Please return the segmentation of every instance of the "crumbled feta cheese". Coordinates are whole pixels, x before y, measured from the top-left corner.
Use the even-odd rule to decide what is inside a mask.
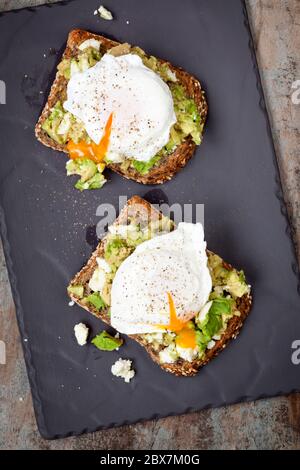
[[[198,348],[184,348],[177,345],[176,348],[178,353],[180,357],[186,361],[191,362],[197,357],[198,353]]]
[[[207,349],[212,349],[215,345],[216,344],[214,340],[211,340],[207,345]]]
[[[219,335],[215,335],[212,337],[214,338],[212,339],[217,341],[221,339],[221,335],[217,334]]]
[[[157,342],[159,344],[163,344],[163,333],[161,332],[157,332],[153,333],[144,334],[145,338],[149,344],[152,344]]]
[[[97,257],[96,262],[97,260],[97,267],[96,267],[92,276],[89,282],[89,286],[92,291],[101,293],[105,283],[106,279],[106,274],[110,273],[111,271],[110,265],[108,264],[104,258]]]
[[[111,12],[112,11],[110,11],[102,5],[98,8],[98,10],[99,14],[102,19],[109,20],[113,20],[113,16]]]
[[[121,333],[117,332],[114,337],[118,339],[120,338],[120,334]],[[117,347],[116,350],[117,352],[119,349],[119,347]]]
[[[170,345],[159,352],[159,358],[161,363],[173,363],[177,361],[178,357],[178,353],[176,349],[175,344],[172,344]]]
[[[132,364],[131,360],[119,358],[112,366],[111,369],[112,374],[117,377],[120,377],[124,379],[126,383],[129,383],[132,378],[133,378],[135,374],[135,370],[131,369]]]
[[[71,307],[75,305],[75,302],[73,301],[71,301],[67,304]]]
[[[108,229],[111,234],[120,236],[122,238],[127,239],[128,237],[136,232],[137,232],[137,226],[133,225],[135,224],[124,225],[120,224],[121,225],[112,225],[108,227]]]
[[[168,67],[166,70],[166,72],[168,79],[172,82],[177,82],[177,77],[175,72],[173,71]]]
[[[100,41],[95,39],[96,38],[90,38],[81,43],[78,47],[78,49],[82,51],[90,47],[95,48],[93,49],[99,50],[101,45],[101,43]]]
[[[204,305],[198,314],[196,318],[196,322],[199,323],[203,322],[205,320],[206,316],[208,313],[212,305],[213,301],[209,301]]]
[[[105,271],[105,273],[109,273],[111,272],[111,268],[110,266],[104,258],[98,257],[97,258],[97,263],[99,267]]]
[[[70,113],[66,113],[60,123],[57,129],[57,133],[60,135],[66,135],[69,130],[71,126],[71,115]]]
[[[81,323],[74,325],[74,331],[76,339],[79,345],[82,346],[86,344],[87,342],[87,338],[89,333],[89,329],[85,324]]]

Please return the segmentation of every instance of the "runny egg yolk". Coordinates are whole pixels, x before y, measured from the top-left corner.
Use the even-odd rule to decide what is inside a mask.
[[[180,318],[178,318],[173,298],[170,292],[167,293],[168,297],[170,317],[169,324],[165,325],[159,325],[160,327],[176,333],[177,333],[176,342],[177,345],[183,348],[195,348],[197,344],[196,343],[196,335],[195,330],[189,327],[188,322],[182,322]]]
[[[78,143],[74,143],[71,139],[67,144],[67,148],[71,159],[83,158],[87,158],[94,161],[96,163],[101,163],[103,160],[107,152],[110,140],[111,130],[112,129],[113,113],[111,113],[106,123],[104,131],[103,136],[98,144],[93,142],[89,143],[82,141]]]

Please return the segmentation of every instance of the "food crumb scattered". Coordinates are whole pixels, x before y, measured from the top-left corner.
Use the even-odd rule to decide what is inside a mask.
[[[70,301],[68,304],[70,308],[71,307],[75,305],[75,302],[74,301]]]
[[[132,366],[132,362],[131,360],[119,358],[111,367],[111,371],[114,376],[123,378],[126,383],[129,383],[131,379],[135,376],[135,371],[131,368]]]
[[[110,11],[102,5],[100,5],[100,7],[96,10],[94,11],[94,15],[95,15],[99,14],[102,19],[110,21],[111,20],[113,20],[113,16],[111,12],[112,11]]]
[[[74,333],[78,344],[81,346],[85,345],[87,342],[87,340],[89,332],[89,328],[83,323],[79,323],[74,326]]]

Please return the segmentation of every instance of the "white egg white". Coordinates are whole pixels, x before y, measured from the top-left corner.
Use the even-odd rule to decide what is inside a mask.
[[[161,325],[168,325],[170,320],[170,310],[168,298],[168,291],[172,296],[176,310],[177,317],[183,321],[187,321],[195,316],[207,302],[212,286],[212,281],[207,265],[206,244],[204,240],[204,232],[201,224],[180,223],[177,229],[172,232],[156,237],[139,245],[134,252],[121,265],[117,271],[112,285],[111,296],[111,325],[122,333],[129,334],[149,333],[162,331]]]
[[[105,127],[111,113],[113,113],[113,119],[107,158],[114,161],[121,161],[125,158],[132,158],[142,161],[148,161],[168,142],[171,127],[176,121],[172,95],[170,89],[160,76],[144,65],[140,57],[134,54],[127,54],[119,57],[115,57],[106,53],[97,64],[87,70],[74,74],[69,81],[67,89],[67,100],[64,104],[64,108],[82,121],[88,134],[93,141],[98,144],[103,136]]]

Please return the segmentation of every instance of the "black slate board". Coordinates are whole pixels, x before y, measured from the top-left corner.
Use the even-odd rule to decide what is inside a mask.
[[[296,262],[287,224],[275,157],[244,4],[238,0],[171,0],[144,2],[137,0],[105,1],[117,18],[108,23],[93,16],[95,1],[74,1],[52,6],[7,13],[0,17],[0,78],[7,84],[7,105],[1,105],[0,125],[1,129],[0,190],[2,235],[40,433],[47,438],[55,438],[138,421],[286,393],[300,389],[299,369],[291,363],[291,342],[300,338],[300,318]],[[152,202],[160,199],[182,203],[205,203],[206,239],[210,248],[238,267],[244,267],[254,292],[253,310],[238,339],[194,378],[177,378],[163,371],[152,362],[141,347],[129,339],[119,353],[102,353],[91,346],[80,348],[73,338],[73,324],[84,320],[95,334],[104,325],[77,307],[69,308],[64,287],[90,255],[93,227],[97,223],[96,208],[102,202],[117,204],[118,195],[146,195]],[[64,175],[65,156],[44,147],[35,140],[33,129],[46,98],[68,31],[75,27],[80,27],[141,46],[152,54],[165,58],[198,76],[207,91],[210,109],[205,138],[195,157],[174,180],[160,187],[145,187],[111,174],[111,181],[101,191],[78,193],[73,188],[73,180]],[[128,385],[110,375],[110,367],[119,355],[133,359],[138,376]]]

